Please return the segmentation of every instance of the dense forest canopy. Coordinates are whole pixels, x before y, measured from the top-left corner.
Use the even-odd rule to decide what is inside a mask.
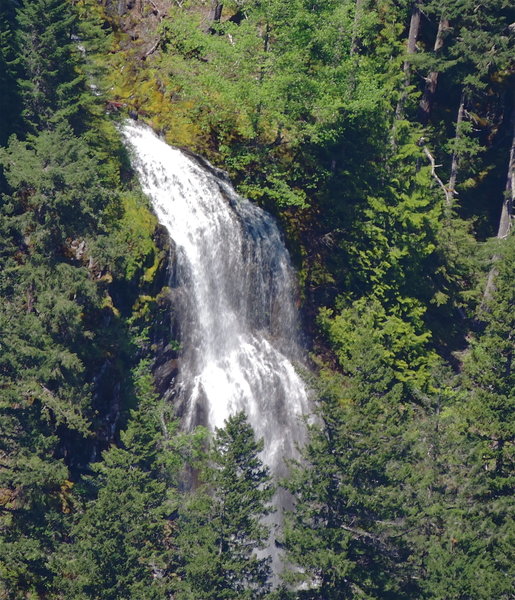
[[[0,19],[0,600],[98,600],[347,599],[508,600],[513,597],[513,466],[515,375],[515,242],[512,231],[515,182],[514,8],[508,0],[290,0],[1,0]],[[309,383],[316,399],[309,440],[285,481],[272,481],[245,415],[236,413],[217,432],[182,432],[171,404],[162,400],[180,350],[180,340],[169,340],[173,298],[167,285],[167,267],[173,250],[140,190],[117,131],[118,121],[130,115],[148,123],[171,143],[200,153],[228,172],[239,192],[272,213],[279,221],[298,273],[301,309],[310,359]],[[277,486],[291,493],[292,505],[281,532],[270,532],[266,519]],[[271,534],[286,558],[284,573],[274,579],[264,548]],[[184,485],[194,472],[197,485]]]

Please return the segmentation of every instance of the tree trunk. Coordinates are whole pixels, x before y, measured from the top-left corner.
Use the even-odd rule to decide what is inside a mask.
[[[455,189],[459,165],[459,152],[454,148],[451,164],[451,169],[449,181],[447,188],[446,199],[446,208],[450,209],[452,206],[454,195],[456,194]],[[462,92],[456,121],[455,136],[455,141],[459,140],[461,136],[461,125],[463,121],[465,98],[464,92]]]
[[[506,186],[505,191],[497,235],[497,239],[501,240],[507,238],[510,232],[512,223],[513,209],[515,202],[515,109],[513,109],[512,120],[512,141],[509,158]],[[493,265],[489,273],[483,297],[482,309],[486,305],[491,298],[495,287],[495,278],[497,274],[497,269],[494,264],[501,258],[497,254],[492,257]]]
[[[212,3],[209,17],[209,21],[218,23],[220,21],[222,13],[223,7],[223,2],[219,2],[219,0],[213,0]]]
[[[419,3],[414,3],[412,9],[406,49],[407,56],[404,62],[403,68],[404,76],[405,76],[402,93],[397,104],[395,115],[395,120],[401,120],[404,115],[404,106],[407,95],[407,89],[411,82],[411,67],[410,56],[415,54],[417,41],[420,28],[421,14]]]
[[[513,212],[513,207],[515,203],[515,113],[512,117],[512,142],[509,161],[507,178],[505,195],[503,203],[497,236],[497,238],[502,239],[506,238],[509,234],[511,227]]]
[[[419,107],[419,121],[424,125],[428,123],[437,86],[439,71],[431,71],[427,77],[424,92]],[[439,23],[433,50],[436,55],[441,49],[443,47],[446,33],[449,28],[449,21],[443,17],[441,17]]]
[[[212,0],[209,14],[206,25],[204,29],[207,33],[213,33],[214,31],[212,25],[215,23],[219,23],[221,18],[223,7],[223,2],[220,2],[220,0]]]

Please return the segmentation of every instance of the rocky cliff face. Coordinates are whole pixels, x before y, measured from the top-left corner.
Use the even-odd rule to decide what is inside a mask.
[[[171,287],[171,278],[175,256],[174,244],[164,226],[157,225],[154,239],[163,256],[152,283],[156,292],[153,319],[151,327],[152,351],[154,356],[153,369],[156,388],[160,396],[166,396],[173,386],[173,381],[177,373],[177,364],[180,334],[178,330],[178,325],[174,323],[173,314],[174,298],[179,291]]]
[[[119,280],[107,274],[111,282],[108,287],[109,299],[98,327],[107,332],[110,339],[108,348],[92,376],[93,402],[96,418],[93,424],[94,434],[78,452],[75,448],[69,466],[81,471],[88,462],[96,460],[104,450],[117,440],[120,429],[124,429],[129,409],[134,407],[130,371],[141,358],[150,358],[158,394],[163,395],[170,388],[177,371],[176,363],[178,344],[174,343],[173,323],[173,293],[169,286],[171,269],[174,259],[174,248],[165,228],[157,224],[153,236],[154,250],[146,259],[152,266],[142,265],[132,280]],[[145,336],[142,345],[134,342],[139,332]],[[70,454],[64,446],[75,443],[72,439],[64,442],[63,455]]]

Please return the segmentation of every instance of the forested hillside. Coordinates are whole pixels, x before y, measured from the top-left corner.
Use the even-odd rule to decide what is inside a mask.
[[[266,598],[272,600],[508,600],[514,597],[513,463],[515,376],[515,241],[512,231],[515,176],[514,8],[508,0],[337,0],[0,0],[0,600],[217,600]],[[309,441],[284,481],[273,481],[260,456],[262,444],[241,412],[210,436],[203,428],[184,433],[165,392],[173,382],[181,346],[170,331],[175,302],[167,281],[175,250],[143,196],[119,134],[119,122],[129,116],[148,123],[170,143],[197,152],[228,173],[240,193],[276,216],[298,273],[300,309],[309,357],[308,382],[315,398]],[[273,545],[283,551],[287,567],[274,579],[265,549],[270,533],[267,521],[275,488],[287,489],[293,501],[282,531],[272,531]]]

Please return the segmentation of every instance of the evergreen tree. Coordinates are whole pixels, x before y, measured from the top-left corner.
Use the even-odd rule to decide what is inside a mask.
[[[57,403],[53,394],[31,379],[23,370],[35,371],[33,364],[49,347],[43,348],[33,319],[20,319],[20,326],[28,329],[24,332],[18,331],[18,336],[6,335],[6,316],[3,310],[0,319],[0,328],[2,342],[0,372],[0,428],[1,432],[0,453],[0,597],[10,600],[26,598],[29,593],[38,597],[43,594],[52,576],[49,559],[64,536],[66,513],[70,512],[70,492],[73,484],[69,480],[69,474],[63,460],[57,457],[59,440],[56,435],[56,427],[51,411],[39,398],[46,395],[51,403]],[[15,384],[4,374],[7,363],[21,363]],[[75,421],[81,420],[77,414]]]
[[[71,488],[70,475],[64,459],[68,454],[71,439],[83,441],[89,435],[91,390],[83,360],[91,349],[92,334],[84,318],[98,308],[100,300],[96,287],[83,266],[69,261],[61,254],[63,237],[58,247],[40,243],[42,239],[52,238],[52,233],[44,230],[45,222],[37,217],[37,204],[47,202],[46,210],[58,194],[54,188],[68,184],[67,193],[73,195],[73,183],[59,168],[51,157],[63,149],[63,138],[55,134],[48,145],[43,138],[31,142],[41,150],[40,154],[13,141],[9,151],[3,152],[0,159],[11,195],[3,195],[0,206],[0,254],[2,266],[0,278],[0,410],[1,443],[0,486],[2,493],[0,504],[0,588],[10,599],[32,593],[42,593],[51,578],[50,559],[66,530],[66,516],[71,510]],[[66,223],[68,236],[75,230],[72,222]],[[81,220],[78,204],[73,218]],[[79,167],[69,156],[75,172]],[[45,164],[49,177],[44,181]]]
[[[468,450],[460,434],[459,424],[460,420],[457,402],[459,395],[456,378],[441,364],[432,374],[430,384],[425,391],[413,390],[413,418],[407,423],[404,438],[410,445],[411,464],[405,465],[406,471],[401,492],[405,499],[406,517],[404,539],[410,551],[409,560],[417,585],[417,598],[436,599],[474,597],[463,592],[474,588],[472,572],[473,567],[457,546],[457,539],[461,538],[467,518],[467,506],[465,494],[469,484],[465,467]]]
[[[512,594],[511,582],[514,575],[513,540],[515,529],[512,512],[512,492],[514,484],[514,464],[515,358],[515,321],[513,310],[515,295],[513,283],[515,275],[515,238],[511,237],[502,243],[494,289],[482,315],[484,329],[472,342],[463,364],[463,402],[458,408],[462,417],[464,431],[462,444],[467,450],[465,466],[468,483],[462,494],[464,504],[461,524],[448,563],[460,562],[457,568],[468,574],[460,581],[461,586],[452,598],[461,598],[464,593],[481,599],[496,598],[507,600]]]
[[[263,442],[255,442],[253,430],[242,412],[227,419],[224,429],[217,429],[210,458],[210,468],[206,477],[206,485],[193,494],[179,518],[179,546],[183,562],[183,580],[178,586],[176,598],[181,600],[201,598],[205,600],[254,599],[265,597],[270,588],[270,558],[263,558],[255,553],[265,549],[269,540],[269,529],[263,522],[263,517],[270,513],[270,502],[273,492],[267,468],[263,466],[258,456],[263,447]]]
[[[15,19],[15,3],[8,0],[0,5],[0,113],[2,116],[0,123],[0,146],[6,142],[9,135],[15,132],[19,123],[20,114],[19,113],[21,100],[19,97],[19,92],[16,82],[17,69],[15,35],[16,24]]]
[[[511,541],[515,532],[510,510],[513,481],[513,417],[515,386],[512,374],[515,323],[509,307],[513,306],[513,242],[511,238],[503,243],[495,291],[481,316],[485,329],[474,338],[464,360],[461,381],[433,381],[427,394],[416,393],[419,415],[410,425],[407,434],[414,444],[415,465],[404,485],[410,502],[407,539],[412,551],[411,560],[418,574],[421,598],[444,600],[510,598],[513,575],[513,554]]]
[[[84,77],[79,70],[80,56],[76,34],[76,19],[73,4],[65,0],[31,0],[23,3],[17,12],[17,44],[20,54],[19,60],[21,73],[18,83],[23,104],[23,116],[28,128],[34,131],[51,128],[62,119],[67,120],[77,132],[84,129],[86,122],[86,110],[87,100]]]
[[[345,598],[394,599],[415,597],[416,591],[406,560],[410,553],[404,539],[406,510],[400,490],[405,473],[403,463],[409,459],[409,446],[402,439],[402,429],[409,420],[410,410],[403,399],[402,386],[395,382],[394,373],[385,360],[384,351],[370,329],[361,328],[353,339],[353,349],[344,362],[347,378],[325,375],[322,385],[320,403],[321,425],[312,427],[311,438],[304,451],[305,464],[296,465],[287,484],[296,502],[285,527],[284,542],[292,569],[285,578],[291,583],[302,584],[297,597],[316,600],[341,600]]]
[[[162,429],[163,407],[157,402],[147,362],[142,361],[134,372],[139,408],[133,411],[126,430],[121,433],[121,445],[103,452],[102,461],[93,465],[94,476],[88,478],[95,491],[95,495],[76,516],[71,538],[72,543],[62,545],[60,553],[54,561],[54,567],[60,575],[55,586],[56,597],[65,599],[146,600],[160,600],[168,597],[174,560],[170,536],[173,528],[167,517],[177,509],[177,477],[182,468],[182,459],[177,451],[172,448],[166,437],[176,435],[176,424],[168,425],[165,433]]]
[[[118,196],[112,189],[112,181],[106,178],[101,165],[92,151],[83,139],[74,135],[69,125],[61,123],[52,131],[45,131],[22,142],[12,137],[6,150],[0,148],[0,159],[8,185],[14,192],[15,209],[27,245],[34,253],[61,255],[71,253],[71,249],[64,249],[66,243],[104,232],[108,207],[112,215],[116,216]]]
[[[31,269],[17,264],[16,257],[3,258],[3,269],[0,286],[3,300],[0,310],[0,465],[0,593],[8,594],[6,598],[26,597],[27,593],[43,592],[51,579],[49,560],[66,531],[66,517],[72,506],[70,474],[63,459],[67,455],[71,439],[84,441],[88,434],[88,402],[90,395],[83,362],[75,351],[84,352],[74,344],[87,340],[88,332],[83,329],[81,310],[97,300],[89,282],[80,271],[63,264],[55,271],[30,262]],[[66,283],[65,291],[58,287]],[[17,260],[23,260],[21,252]]]
[[[467,392],[467,415],[469,422],[469,435],[477,447],[477,456],[481,458],[487,493],[495,497],[509,495],[512,486],[513,462],[513,450],[512,446],[514,431],[513,412],[515,408],[515,316],[513,312],[515,301],[515,293],[513,282],[515,275],[515,239],[512,235],[507,240],[495,242],[499,245],[501,257],[496,265],[496,272],[492,296],[484,306],[480,316],[484,323],[484,331],[472,340],[471,347],[464,361],[465,388]]]
[[[85,259],[87,237],[104,230],[107,219],[100,225],[104,210],[114,198],[97,162],[84,142],[72,134],[68,126],[61,125],[54,131],[47,131],[24,142],[12,139],[7,149],[0,149],[0,159],[9,193],[2,196],[0,207],[0,257],[2,264],[0,280],[0,425],[2,432],[0,478],[2,497],[0,504],[0,580],[12,598],[31,593],[44,593],[52,580],[51,558],[67,532],[68,515],[73,507],[71,477],[68,467],[79,463],[87,453],[94,415],[92,375],[102,354],[99,341],[103,337],[92,332],[103,310],[101,285],[91,278],[89,258]],[[76,251],[81,242],[82,254]]]

